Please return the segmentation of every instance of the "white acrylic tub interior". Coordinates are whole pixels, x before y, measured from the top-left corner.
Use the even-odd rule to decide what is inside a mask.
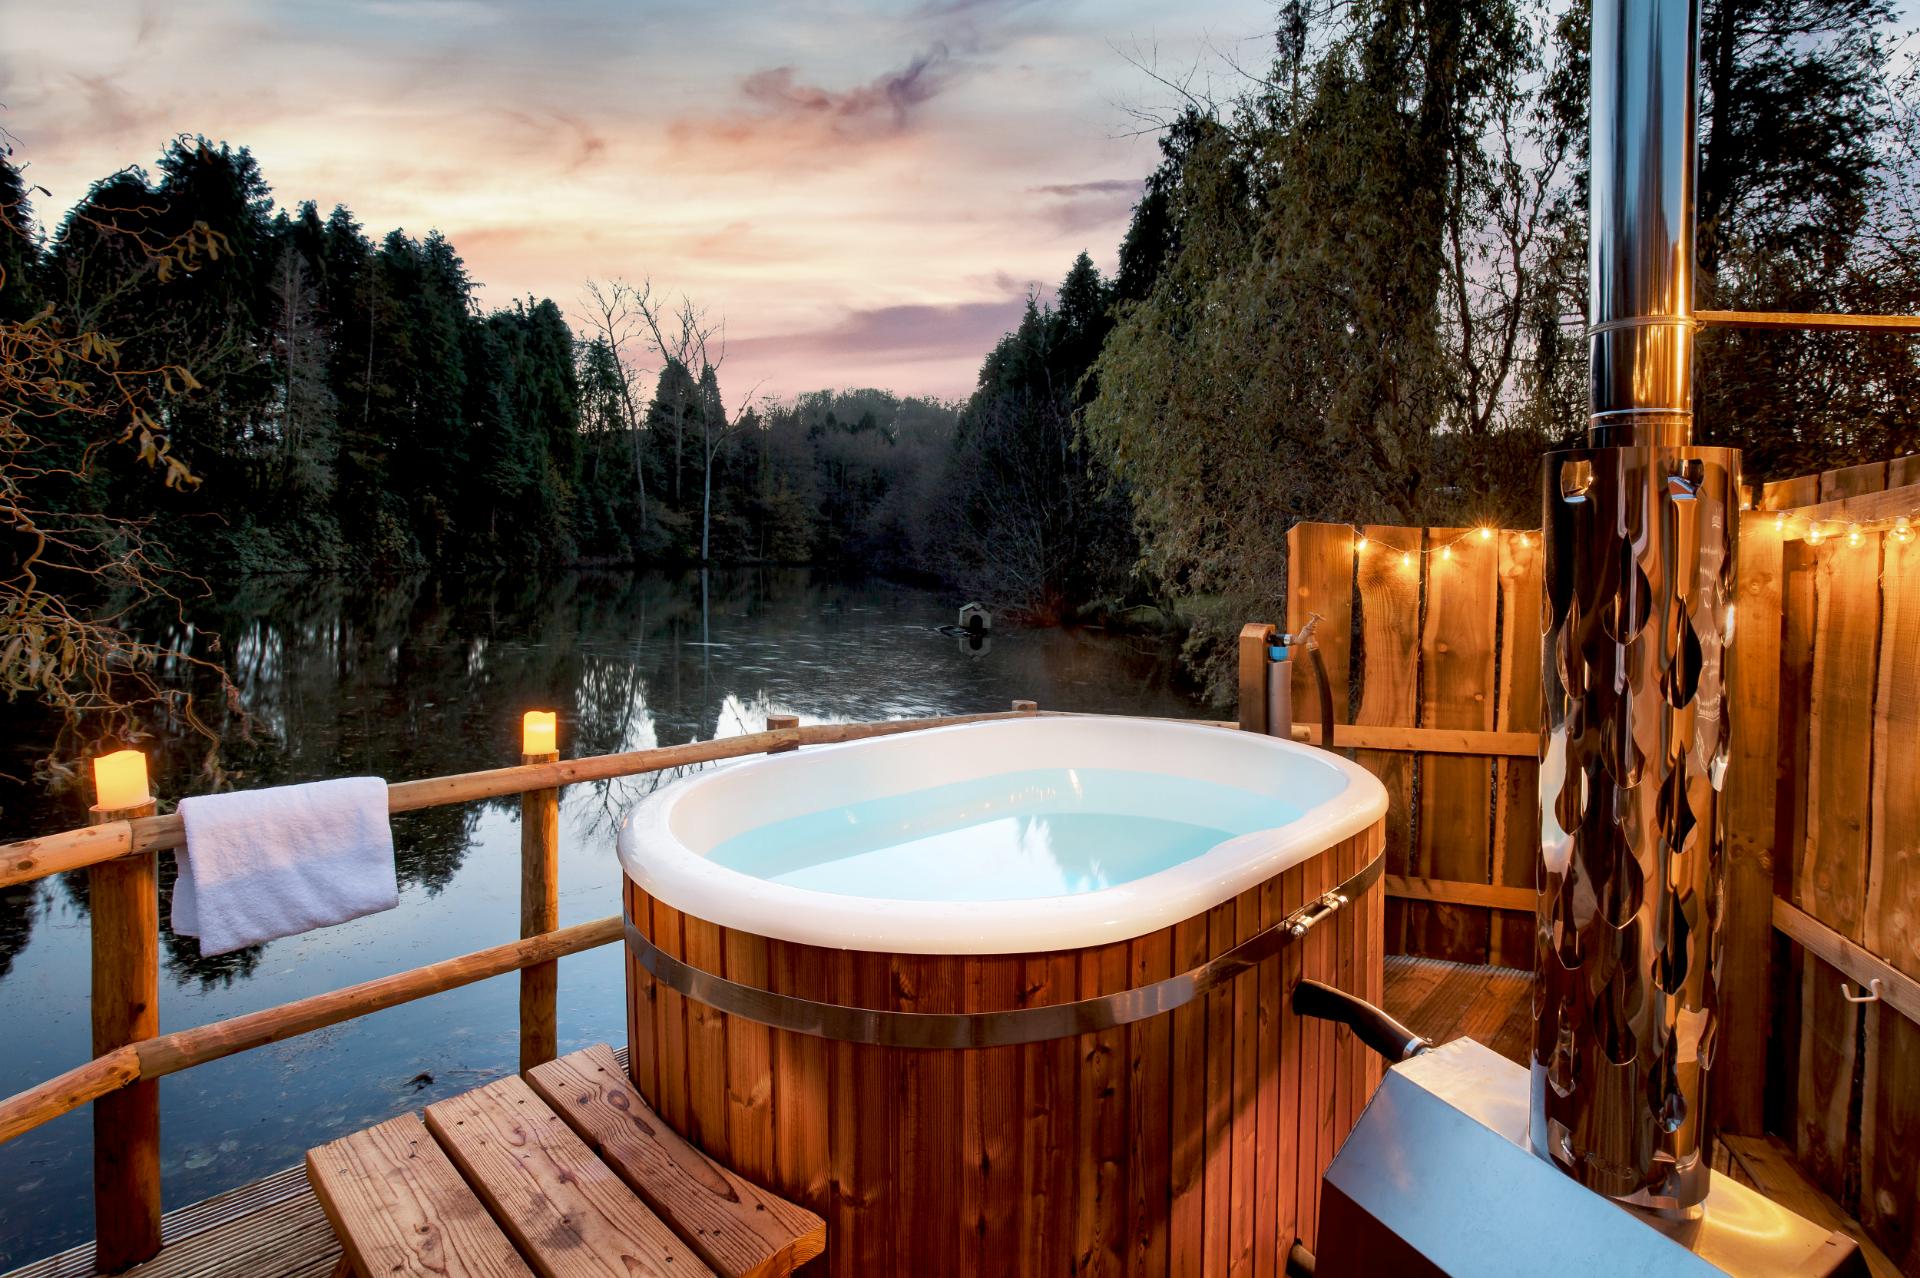
[[[1202,725],[1129,718],[1032,717],[923,730],[761,759],[684,778],[638,803],[620,829],[619,852],[626,872],[641,888],[680,911],[727,927],[780,939],[833,947],[911,953],[1011,953],[1087,947],[1136,936],[1193,917],[1368,827],[1386,811],[1386,794],[1375,777],[1334,754],[1289,741]]]

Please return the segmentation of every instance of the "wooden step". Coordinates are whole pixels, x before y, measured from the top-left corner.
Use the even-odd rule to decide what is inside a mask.
[[[707,1158],[658,1119],[635,1089],[607,1046],[598,1045],[536,1067],[527,1077],[532,1087],[661,1218],[667,1220],[712,1269],[726,1278],[774,1278],[788,1274],[825,1250],[825,1226],[820,1216],[761,1188]]]
[[[713,1272],[622,1182],[520,1077],[512,1077],[427,1107],[428,1127],[537,1273],[546,1278],[691,1278]]]
[[[423,1278],[526,1278],[531,1271],[415,1114],[407,1114],[307,1152],[307,1177],[350,1262],[363,1275],[419,1275]]]

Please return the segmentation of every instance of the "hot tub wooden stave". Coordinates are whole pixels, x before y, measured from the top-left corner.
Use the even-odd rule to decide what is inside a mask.
[[[836,1042],[769,1027],[698,1004],[655,981],[628,952],[629,1035],[633,1081],[663,1119],[712,1156],[826,1218],[830,1274],[1280,1274],[1294,1237],[1313,1247],[1320,1175],[1380,1078],[1380,1062],[1343,1029],[1294,1017],[1285,996],[1302,974],[1381,1001],[1385,885],[1378,879],[1360,898],[1295,944],[1191,1004],[1129,1026],[1034,1044],[978,1049],[902,1049]],[[833,950],[727,929],[676,910],[626,880],[627,917],[664,952],[733,981],[823,1002],[901,1011],[975,1012],[1047,1005],[1145,986],[1214,958],[1356,873],[1382,851],[1384,825],[1375,825],[1197,917],[1119,943],[1054,953],[952,956]]]

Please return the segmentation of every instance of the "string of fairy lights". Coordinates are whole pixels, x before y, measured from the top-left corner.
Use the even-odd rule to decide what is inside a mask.
[[[1384,538],[1375,537],[1359,525],[1350,524],[1356,552],[1363,554],[1375,550],[1396,558],[1401,567],[1412,568],[1423,557],[1449,562],[1455,558],[1456,548],[1465,543],[1491,543],[1499,532],[1514,536],[1517,547],[1530,548],[1541,534],[1541,529],[1521,530],[1498,530],[1486,525],[1465,529],[1447,540],[1413,548],[1402,547]]]
[[[1872,520],[1832,520],[1814,519],[1789,512],[1776,513],[1773,520],[1774,530],[1784,536],[1799,527],[1804,527],[1803,538],[1810,546],[1818,546],[1828,541],[1835,541],[1852,548],[1863,546],[1869,534],[1884,533],[1901,543],[1911,542],[1915,535],[1914,520],[1920,517],[1920,509],[1913,513]]]
[[[1901,544],[1913,542],[1920,513],[1920,507],[1911,513],[1872,519],[1820,519],[1789,511],[1775,512],[1771,528],[1784,537],[1797,530],[1808,544],[1816,547],[1831,541],[1854,549],[1863,546],[1870,534],[1885,534]],[[1484,525],[1466,529],[1445,540],[1410,548],[1374,534],[1357,524],[1349,524],[1356,554],[1381,553],[1395,559],[1401,567],[1411,569],[1424,558],[1448,562],[1456,558],[1456,548],[1492,542],[1498,534],[1512,536],[1518,548],[1530,548],[1542,534],[1542,529],[1500,530]],[[1748,509],[1748,502],[1742,501],[1742,510]]]

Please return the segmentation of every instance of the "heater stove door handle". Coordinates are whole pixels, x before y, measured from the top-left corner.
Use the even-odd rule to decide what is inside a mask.
[[[1390,1062],[1398,1063],[1429,1050],[1432,1044],[1381,1009],[1355,996],[1313,979],[1301,979],[1294,987],[1291,1004],[1297,1014],[1347,1025],[1363,1043]]]

